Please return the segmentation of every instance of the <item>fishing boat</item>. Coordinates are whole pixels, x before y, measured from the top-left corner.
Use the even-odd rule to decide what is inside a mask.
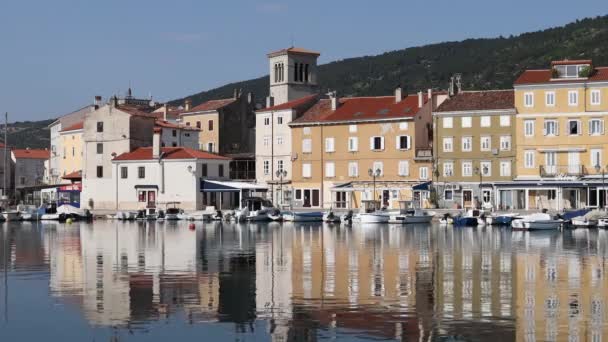
[[[564,222],[564,220],[560,218],[556,219],[547,213],[535,213],[533,214],[527,215],[517,218],[512,221],[512,228],[515,230],[554,230],[559,228]]]
[[[357,215],[356,215],[355,219],[361,223],[365,224],[366,223],[388,223],[390,219],[390,213],[385,211],[374,211],[376,212],[365,213],[361,213]]]
[[[241,203],[241,208],[235,212],[235,220],[238,222],[249,221],[253,222],[268,221],[270,220],[268,214],[273,212],[274,208],[275,209],[270,201],[264,198],[258,197],[249,197],[243,199]]]
[[[330,223],[339,223],[341,222],[341,218],[340,216],[335,214],[332,210],[327,211],[329,212],[324,213],[322,218],[323,220],[323,222]]]
[[[284,220],[290,222],[323,222],[323,212],[297,212],[289,211],[282,214]]]

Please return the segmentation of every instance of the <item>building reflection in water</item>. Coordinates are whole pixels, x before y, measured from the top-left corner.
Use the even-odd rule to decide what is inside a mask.
[[[608,286],[605,267],[608,242],[608,231],[586,230],[540,233],[522,233],[496,228],[466,228],[362,226],[355,227],[282,224],[238,225],[215,223],[190,231],[182,224],[96,222],[94,227],[89,225],[47,227],[38,241],[24,231],[3,232],[2,239],[10,241],[10,260],[1,259],[15,269],[48,265],[51,294],[60,300],[77,305],[92,325],[136,328],[152,321],[182,317],[192,324],[204,322],[231,322],[238,333],[248,334],[262,325],[274,341],[309,340],[346,334],[400,340],[430,340],[439,336],[528,341],[542,340],[607,341],[605,309]]]

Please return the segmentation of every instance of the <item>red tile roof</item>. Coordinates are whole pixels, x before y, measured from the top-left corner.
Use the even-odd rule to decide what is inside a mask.
[[[269,53],[267,56],[272,57],[280,55],[289,53],[302,54],[309,54],[319,56],[320,54],[319,52],[297,47],[291,47],[289,48],[283,49]]]
[[[409,95],[401,101],[395,104],[395,96],[367,97],[339,98],[339,107],[334,111],[331,108],[331,99],[325,99],[320,100],[300,117],[292,122],[295,123],[352,121],[405,118],[413,117],[419,111],[418,102],[418,95]],[[427,97],[425,93],[423,102],[427,103]]]
[[[201,104],[193,108],[186,112],[181,113],[186,114],[196,112],[208,111],[217,110],[231,104],[237,100],[234,98],[230,98],[228,99],[210,100]]]
[[[184,147],[161,147],[161,153],[163,153],[163,159],[206,159],[225,160],[229,160],[229,158],[216,154],[192,149]],[[127,160],[152,160],[152,147],[140,147],[131,152],[121,154],[113,159],[118,161]]]
[[[556,61],[552,61],[551,64],[552,66],[557,65],[567,65],[592,64],[592,60],[571,60],[565,59],[567,60]]]
[[[151,113],[146,111],[142,108],[140,107],[136,107],[128,105],[120,105],[116,107],[116,108],[131,115],[138,116],[148,117],[153,118],[154,114]]]
[[[196,128],[191,126],[177,124],[162,120],[156,120],[155,125],[159,127],[174,129],[188,130],[191,131],[198,131],[200,130]]]
[[[596,67],[594,73],[590,77],[585,79],[577,78],[573,79],[563,78],[553,79],[551,69],[529,70],[524,71],[514,82],[515,85],[531,84],[554,83],[576,83],[608,81],[608,67]]]
[[[464,91],[457,94],[457,95],[447,99],[434,111],[436,112],[469,111],[491,110],[510,109],[514,109],[514,90],[489,90],[487,91]]]
[[[49,159],[50,155],[50,154],[49,150],[37,149],[13,149],[12,151],[16,159]]]
[[[289,101],[285,103],[261,109],[256,112],[276,111],[281,110],[292,109],[297,108],[304,105],[311,104],[309,103],[318,99],[318,95],[315,94],[307,96],[295,100]]]
[[[72,180],[82,179],[82,171],[80,170],[78,171],[77,171],[67,174],[62,177],[64,179],[74,179]]]
[[[77,123],[67,127],[67,128],[61,130],[61,132],[65,132],[79,130],[83,129],[84,125],[84,121],[82,121]]]

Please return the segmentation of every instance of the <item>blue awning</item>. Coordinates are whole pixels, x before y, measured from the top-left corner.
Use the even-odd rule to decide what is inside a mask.
[[[413,186],[412,189],[414,191],[429,191],[430,186],[432,182],[430,181],[428,182],[423,183]]]
[[[200,180],[200,192],[238,192],[246,190],[257,192],[266,192],[268,189],[264,186],[256,184],[244,182],[218,181]]]

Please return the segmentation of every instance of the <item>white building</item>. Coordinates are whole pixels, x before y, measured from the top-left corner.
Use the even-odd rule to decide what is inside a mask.
[[[193,127],[162,120],[156,120],[155,126],[162,129],[161,138],[161,147],[185,147],[193,149],[199,149],[199,141],[200,129]]]
[[[179,202],[179,207],[186,210],[203,210],[207,203],[201,188],[202,179],[228,180],[229,159],[219,155],[184,147],[160,147],[161,129],[155,128],[152,147],[140,147],[131,152],[123,153],[112,160],[111,180],[116,186],[97,190],[104,193],[100,197],[107,198],[114,195],[114,208],[121,210],[141,209],[150,206],[157,206],[163,209],[163,204],[174,202]]]

